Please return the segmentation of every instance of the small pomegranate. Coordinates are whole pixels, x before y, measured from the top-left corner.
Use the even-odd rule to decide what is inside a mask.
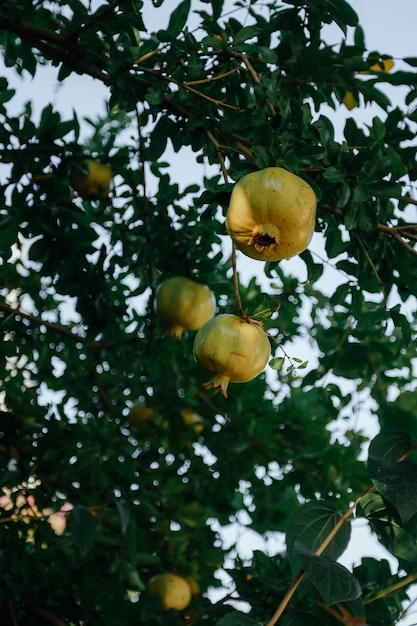
[[[194,355],[197,362],[205,369],[214,374],[210,381],[204,384],[206,388],[220,388],[223,396],[227,398],[227,390],[229,382],[247,382],[253,379],[261,373],[265,367],[270,356],[270,343],[265,333],[258,324],[245,320],[236,315],[228,314],[221,314],[211,319],[197,332],[194,342]]]
[[[190,585],[185,578],[173,573],[167,572],[156,575],[149,582],[148,590],[149,594],[158,596],[160,601],[159,608],[162,612],[171,609],[175,609],[180,611],[184,609],[190,604],[192,597],[192,591]]]
[[[233,190],[226,217],[226,227],[237,248],[250,258],[263,261],[276,261],[294,256],[304,251],[310,242],[315,228],[316,204],[316,196],[311,186],[298,176],[280,167],[271,167],[248,174],[238,181]]]
[[[187,278],[179,276],[175,276],[167,279],[161,283],[157,291],[156,298],[156,310],[159,318],[169,325],[168,333],[179,340],[184,329],[197,330],[206,322],[214,316],[215,310],[215,299],[213,294],[207,286]]]
[[[70,182],[75,191],[85,200],[96,200],[102,198],[107,198],[109,194],[111,180],[113,176],[112,169],[107,165],[91,160],[84,160],[79,168],[74,167],[70,174]]]
[[[131,408],[127,417],[129,424],[133,427],[139,429],[142,427],[145,422],[151,421],[155,412],[155,407],[147,407],[143,400],[137,400]]]

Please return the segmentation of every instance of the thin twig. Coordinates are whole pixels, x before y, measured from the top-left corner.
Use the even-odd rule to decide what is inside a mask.
[[[228,181],[228,172],[225,163],[222,151],[222,147],[218,142],[210,130],[206,130],[206,134],[209,139],[213,144],[217,152],[220,163],[221,170],[223,175],[224,182],[227,183]]]
[[[226,72],[210,77],[203,79],[196,80],[190,81],[185,81],[184,84],[188,86],[193,85],[197,85],[210,83],[227,77],[235,73],[241,69],[240,66],[238,66]]]
[[[228,104],[222,100],[219,100],[211,97],[202,92],[199,91],[188,85],[184,81],[179,81],[170,76],[165,75],[160,71],[153,68],[147,68],[143,66],[137,65],[134,69],[141,72],[155,76],[165,81],[165,82],[173,84],[205,100],[210,102],[220,108],[226,108],[235,111],[239,113],[243,112],[243,110],[233,105]]]
[[[259,77],[257,73],[251,64],[247,55],[246,54],[242,54],[240,55],[239,55],[251,75],[256,83],[260,83],[261,82]],[[276,114],[275,108],[269,98],[266,98],[266,103],[269,110],[272,116],[275,116]]]
[[[21,318],[26,319],[31,322],[37,325],[42,325],[51,330],[59,333],[71,338],[73,340],[79,342],[86,342],[86,337],[81,335],[74,332],[70,329],[66,327],[50,322],[46,321],[39,317],[32,314],[26,313],[18,309],[12,307],[4,303],[0,303],[0,311],[3,311],[17,318]]]
[[[18,623],[16,615],[12,598],[9,596],[7,599],[7,603],[11,620],[12,624],[12,626],[18,626]]]
[[[357,231],[355,231],[355,233],[356,237],[369,264],[377,280],[379,289],[384,293],[384,285],[379,275],[375,265],[370,256],[368,251],[365,246],[362,240],[362,239]]]
[[[402,245],[406,250],[412,254],[412,255],[417,256],[417,249],[412,247],[411,245],[404,241],[404,240],[400,233],[396,231],[392,231],[392,235],[396,241]]]
[[[410,584],[417,579],[417,573],[414,573],[401,579],[401,580],[394,584],[380,591],[374,596],[365,600],[364,599],[364,604],[369,604],[380,599],[385,597],[391,593],[396,591],[400,589],[406,585]]]
[[[25,602],[29,608],[43,618],[48,622],[54,626],[67,626],[67,621],[63,620],[57,616],[49,610],[38,606],[29,601]]]

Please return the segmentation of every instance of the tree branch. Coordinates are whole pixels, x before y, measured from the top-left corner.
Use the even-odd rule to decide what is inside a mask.
[[[43,319],[35,315],[23,312],[19,309],[14,308],[4,303],[0,303],[0,311],[3,311],[13,316],[18,320],[18,318],[26,319],[31,322],[39,326],[42,325],[51,330],[59,333],[71,338],[73,340],[79,342],[85,342],[86,337],[74,332],[70,329],[61,325],[43,320]]]
[[[47,609],[45,609],[36,605],[30,601],[25,602],[29,608],[43,618],[50,624],[54,626],[67,626],[67,622],[63,620]]]

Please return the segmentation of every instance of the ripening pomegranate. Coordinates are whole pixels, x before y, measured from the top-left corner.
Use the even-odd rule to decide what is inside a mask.
[[[197,330],[206,322],[214,316],[215,310],[215,299],[213,294],[207,286],[187,278],[179,276],[175,276],[167,279],[161,283],[157,291],[156,298],[156,311],[160,319],[169,325],[168,333],[179,340],[184,329]]]
[[[150,581],[148,587],[148,591],[150,595],[155,595],[159,597],[159,610],[166,611],[170,609],[183,610],[188,606],[192,598],[192,591],[190,585],[185,578],[173,573],[167,572],[154,576]]]
[[[276,261],[294,256],[304,251],[310,242],[315,228],[316,204],[316,196],[311,186],[301,178],[280,167],[271,167],[248,174],[237,182],[232,192],[226,218],[226,227],[237,248],[250,258],[263,261]]]
[[[107,165],[91,160],[84,160],[79,168],[74,167],[70,174],[70,182],[75,191],[85,200],[96,200],[102,198],[106,198],[109,194],[111,180],[113,176],[112,169]]]
[[[227,398],[227,390],[229,382],[247,382],[253,379],[261,373],[265,367],[270,356],[270,343],[265,333],[259,325],[245,320],[236,315],[228,314],[222,314],[211,319],[197,332],[194,342],[194,355],[197,362],[205,369],[213,373],[211,380],[204,384],[206,388],[220,388],[223,396]]]

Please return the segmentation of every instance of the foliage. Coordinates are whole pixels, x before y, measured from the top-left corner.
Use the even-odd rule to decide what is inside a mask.
[[[327,624],[396,624],[403,612],[417,569],[415,340],[417,225],[412,219],[417,166],[415,134],[417,90],[416,57],[383,64],[387,51],[369,51],[357,15],[345,0],[288,0],[266,3],[214,0],[198,3],[155,0],[151,21],[141,0],[67,1],[6,0],[0,4],[0,44],[5,67],[0,82],[0,234],[1,281],[0,458],[2,495],[0,514],[0,603],[3,626],[54,624],[90,625],[218,623],[223,626]],[[215,294],[218,312],[251,315],[268,331],[273,352],[272,366],[250,383],[230,385],[228,399],[203,389],[208,374],[198,368],[193,357],[194,331],[185,331],[180,341],[168,336],[154,306],[157,285],[174,274],[206,283]],[[278,164],[305,179],[317,193],[318,217],[312,245],[296,259],[265,264],[235,256],[223,222],[234,183],[247,173]],[[80,74],[107,87],[106,115],[93,110],[89,120],[78,119],[76,92],[69,120],[49,102],[37,116],[32,101],[17,111],[13,99],[20,79],[28,81],[48,70],[61,82]],[[186,611],[161,614],[146,590],[148,581],[163,570],[194,577],[200,588]],[[378,540],[399,560],[394,573],[387,562],[367,557],[350,572],[337,561],[350,544],[351,516],[367,519]],[[70,188],[71,171],[88,158],[111,166],[114,176],[110,197],[86,202]],[[222,540],[220,530],[234,524],[266,538],[284,533],[287,547],[270,556],[258,550],[247,560]],[[371,105],[378,111],[369,124],[359,123],[343,103],[348,92],[360,107]],[[128,423],[129,410],[139,399],[154,410],[138,429]],[[188,406],[202,417],[205,429],[197,431],[180,416]],[[339,29],[340,45],[328,45],[322,31],[327,24]],[[210,590],[222,587],[226,569],[230,582],[221,600],[213,605]],[[369,444],[365,421],[371,414],[380,434]],[[387,87],[402,94],[403,106],[390,104]]]

